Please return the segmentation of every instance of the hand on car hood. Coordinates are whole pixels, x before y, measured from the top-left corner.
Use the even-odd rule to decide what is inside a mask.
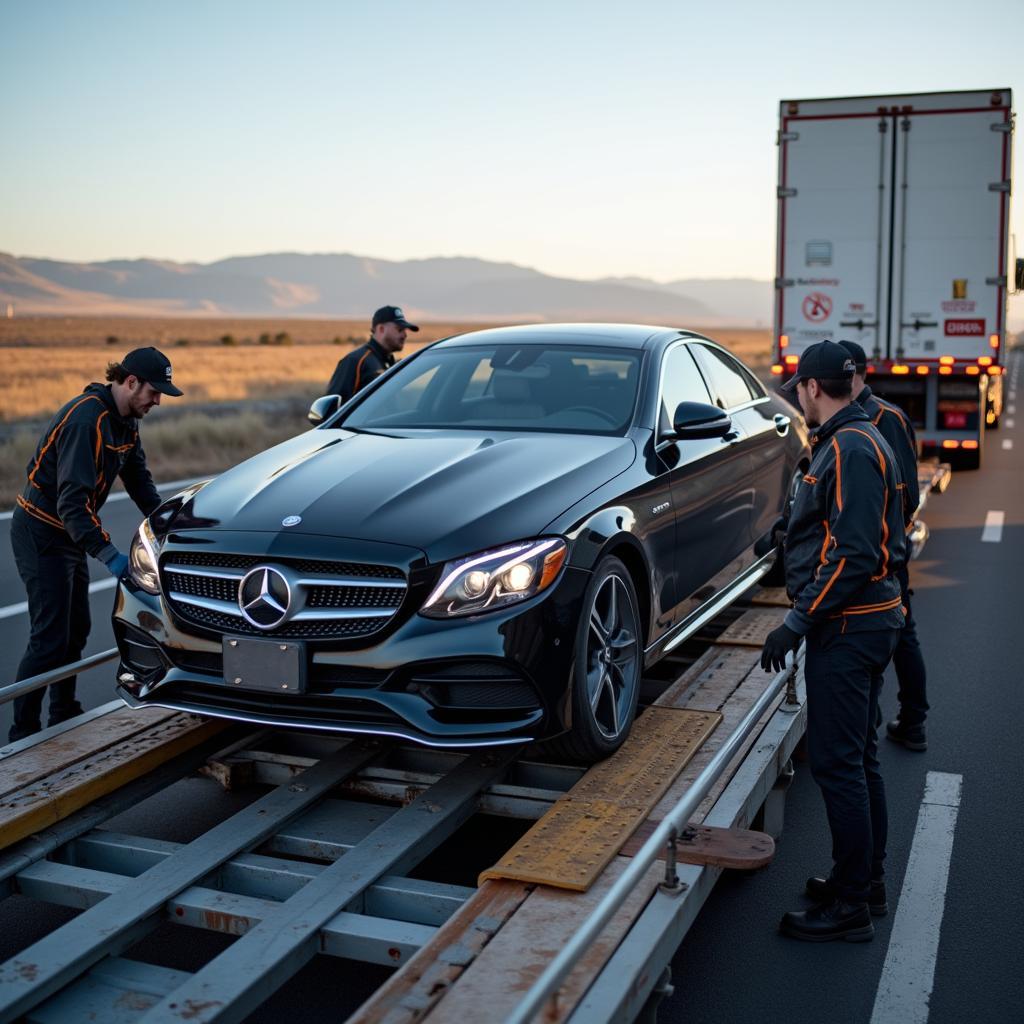
[[[534,535],[566,509],[634,463],[635,448],[630,438],[539,433],[523,436],[431,432],[397,436],[314,429],[258,455],[222,475],[197,494],[190,513],[210,526],[240,531],[290,532],[396,542],[421,548],[432,562],[441,560]],[[284,528],[281,521],[290,516],[301,516],[299,524]]]

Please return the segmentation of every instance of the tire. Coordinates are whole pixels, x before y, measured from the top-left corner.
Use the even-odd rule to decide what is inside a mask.
[[[598,564],[584,594],[575,638],[573,666],[570,687],[572,726],[569,732],[546,745],[551,752],[572,762],[589,764],[607,757],[620,747],[628,735],[636,714],[643,660],[643,641],[638,601],[631,577],[622,562],[613,556],[605,556]]]

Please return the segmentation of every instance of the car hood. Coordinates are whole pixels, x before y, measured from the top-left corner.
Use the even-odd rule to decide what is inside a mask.
[[[177,530],[192,525],[218,529],[335,536],[367,541],[389,541],[419,548],[432,562],[537,534],[563,511],[630,466],[637,454],[630,438],[538,433],[521,435],[426,431],[397,436],[350,432],[342,429],[314,429],[264,452],[221,475],[197,493],[186,514],[173,524]],[[284,528],[283,520],[298,516],[302,521]]]

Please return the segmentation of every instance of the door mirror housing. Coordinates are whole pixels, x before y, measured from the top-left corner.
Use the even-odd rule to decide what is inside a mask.
[[[325,420],[331,417],[340,408],[341,400],[339,395],[334,394],[322,396],[312,403],[306,418],[313,426],[317,426]]]
[[[731,418],[724,410],[706,403],[688,401],[679,403],[674,414],[672,431],[675,440],[698,439],[725,437],[733,431]]]

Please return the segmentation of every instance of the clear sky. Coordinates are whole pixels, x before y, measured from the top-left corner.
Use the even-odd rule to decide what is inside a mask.
[[[0,0],[0,252],[75,260],[150,257],[206,262],[226,256],[273,251],[346,252],[391,259],[457,254],[510,261],[575,278],[638,274],[664,280],[689,276],[770,278],[773,273],[777,106],[779,99],[1012,86],[1018,109],[1024,101],[1024,0],[972,3],[937,0],[861,0],[857,3],[520,0],[516,2],[301,0],[150,0],[73,2]],[[1024,256],[1024,203],[1017,195],[1012,226]]]

